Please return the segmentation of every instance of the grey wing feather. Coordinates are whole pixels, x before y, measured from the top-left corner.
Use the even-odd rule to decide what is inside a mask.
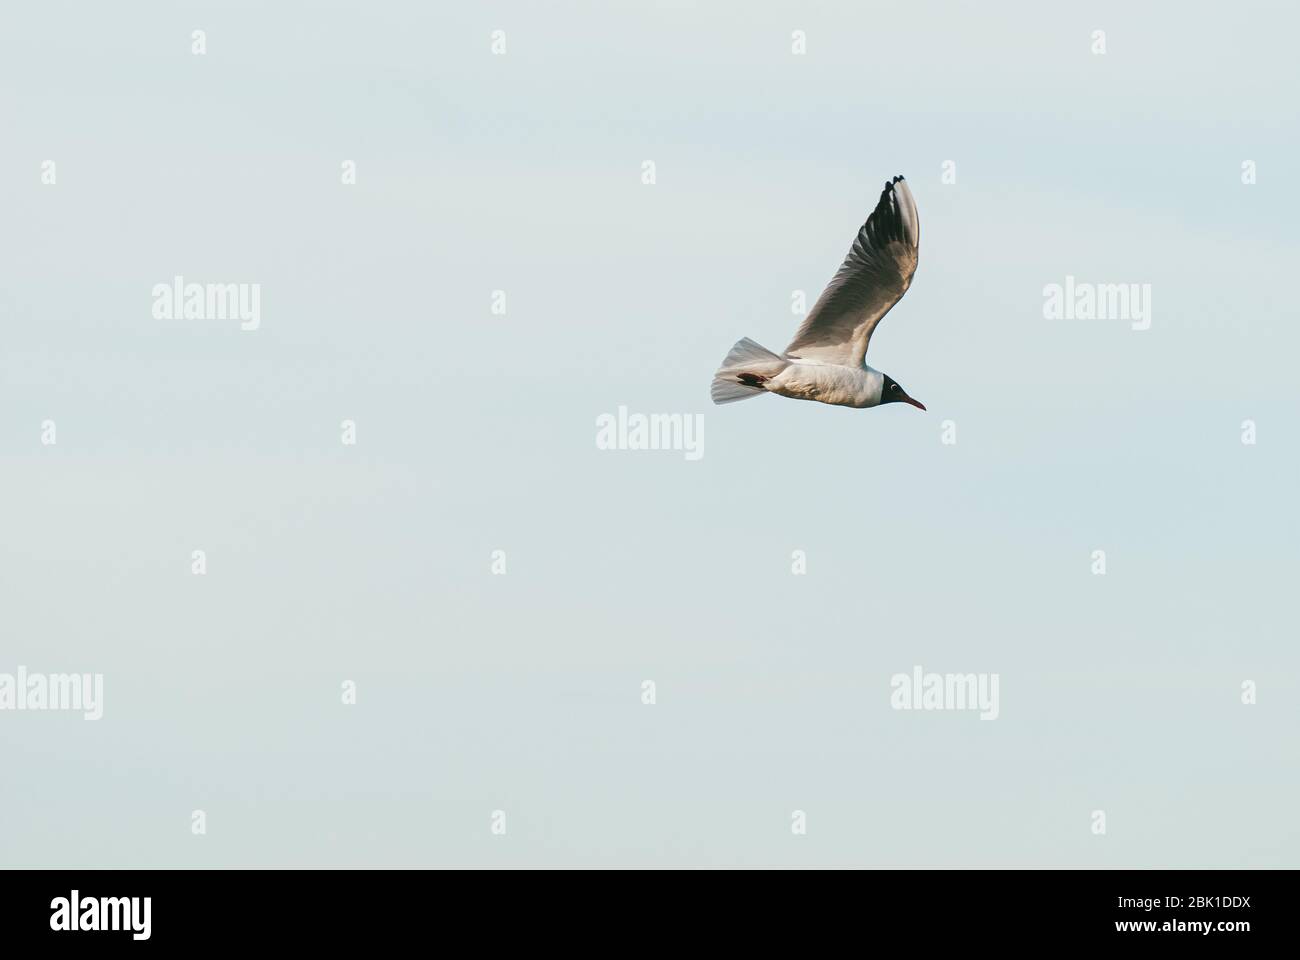
[[[859,231],[842,266],[817,301],[786,350],[788,357],[861,366],[872,334],[882,318],[905,293],[917,268],[919,245],[919,220],[914,200],[903,178],[899,175],[886,184],[876,208]]]

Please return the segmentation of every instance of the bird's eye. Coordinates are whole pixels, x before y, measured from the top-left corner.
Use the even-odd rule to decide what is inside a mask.
[[[891,390],[895,390],[899,389],[898,383],[897,385],[896,383],[891,385]]]

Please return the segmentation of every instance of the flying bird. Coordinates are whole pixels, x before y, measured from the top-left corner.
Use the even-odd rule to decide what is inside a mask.
[[[878,324],[909,288],[918,263],[919,221],[915,203],[903,177],[896,176],[886,184],[876,207],[856,236],[844,262],[805,319],[783,355],[777,355],[747,337],[734,345],[713,377],[711,397],[718,405],[770,393],[791,398],[859,408],[902,402],[926,410],[892,378],[864,363],[869,341]]]

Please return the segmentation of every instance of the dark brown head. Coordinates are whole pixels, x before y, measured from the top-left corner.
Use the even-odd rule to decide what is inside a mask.
[[[926,408],[923,404],[909,396],[899,384],[887,375],[882,375],[883,379],[880,405],[896,402],[903,402],[914,406],[924,411]]]

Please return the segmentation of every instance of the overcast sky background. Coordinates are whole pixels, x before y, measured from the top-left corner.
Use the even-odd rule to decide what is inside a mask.
[[[1297,14],[1279,5],[1238,4],[1228,16],[1171,5],[672,3],[65,3],[7,4],[0,20],[0,331],[0,671],[103,672],[105,717],[0,712],[0,865],[1294,865],[1300,861],[1296,623],[1297,329]],[[875,335],[868,360],[929,406],[858,411],[766,398],[715,409],[707,397],[712,370],[741,335],[780,350],[796,328],[791,291],[816,299],[890,175],[906,174],[922,218],[920,265],[912,289]],[[1000,674],[1000,718],[891,710],[889,676],[924,669]],[[704,456],[596,449],[595,418],[623,404],[640,413],[704,413]],[[151,288],[179,274],[194,282],[261,283],[261,324],[153,319]],[[1043,319],[1043,287],[1065,280],[1152,285],[1152,322]],[[192,550],[207,551],[208,575],[190,575]],[[357,445],[340,444],[342,419],[357,421]],[[491,551],[506,550],[508,574],[490,574]],[[807,836],[791,835],[791,811],[807,812]],[[190,54],[192,30],[206,30],[207,55]],[[507,291],[507,316],[489,312],[494,289]],[[57,446],[41,446],[44,419],[57,421]],[[190,834],[193,809],[207,812],[207,835]],[[806,31],[807,55],[791,55],[791,31]],[[807,551],[807,575],[790,574],[794,549]],[[340,185],[342,161],[357,162],[357,184]]]

